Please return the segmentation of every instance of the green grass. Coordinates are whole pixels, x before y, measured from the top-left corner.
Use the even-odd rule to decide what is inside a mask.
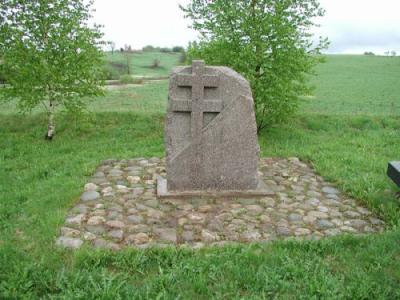
[[[0,128],[0,299],[34,299],[43,298],[66,299],[211,299],[400,299],[400,231],[396,226],[400,216],[399,201],[394,199],[395,186],[386,178],[385,171],[388,160],[399,159],[400,147],[398,136],[400,129],[400,117],[398,111],[381,109],[357,96],[347,98],[347,93],[336,88],[347,84],[346,76],[333,77],[336,71],[343,70],[336,65],[348,66],[352,60],[353,74],[365,73],[368,65],[364,57],[329,57],[328,63],[320,67],[316,98],[305,105],[299,115],[290,123],[272,128],[259,135],[263,156],[298,156],[314,165],[319,173],[383,217],[390,226],[386,233],[361,237],[343,236],[316,242],[280,242],[195,251],[171,249],[134,251],[128,250],[115,253],[84,248],[75,253],[56,248],[54,242],[67,211],[78,199],[86,180],[103,159],[164,156],[163,134],[167,87],[166,81],[112,90],[89,107],[96,112],[78,122],[69,116],[58,115],[57,138],[51,143],[44,141],[45,119],[43,114],[37,113],[27,117],[15,115],[11,106],[7,111],[1,106]],[[359,81],[353,85],[354,90],[369,89],[377,100],[386,105],[390,102],[379,86],[362,85]],[[384,75],[371,72],[363,75],[372,83]],[[337,98],[346,99],[348,109],[343,109]],[[363,112],[358,111],[355,103],[364,103]],[[379,65],[379,58],[369,58],[371,64]],[[395,84],[389,94],[396,95]],[[393,72],[387,72],[386,77],[391,78]],[[388,59],[382,58],[381,63],[385,64]]]
[[[313,97],[306,97],[306,105],[303,106],[303,111],[308,113],[327,114],[354,115],[400,115],[400,86],[399,81],[400,61],[400,57],[384,57],[345,55],[331,55],[327,57],[327,62],[318,66],[317,70],[318,76],[312,79],[316,89]]]

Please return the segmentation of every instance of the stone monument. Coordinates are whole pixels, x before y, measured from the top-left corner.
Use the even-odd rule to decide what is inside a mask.
[[[204,61],[194,61],[192,67],[179,67],[174,69],[170,78],[168,106],[165,133],[165,139],[167,155],[166,162],[167,179],[158,178],[158,196],[162,197],[193,196],[247,196],[267,195],[271,194],[258,178],[259,149],[253,99],[249,84],[241,75],[226,67],[215,67],[205,66]]]

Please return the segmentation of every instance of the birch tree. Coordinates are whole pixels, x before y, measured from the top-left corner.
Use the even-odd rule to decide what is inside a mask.
[[[300,97],[309,94],[311,90],[308,80],[314,66],[321,61],[320,51],[326,47],[329,42],[324,38],[314,39],[311,29],[316,26],[317,18],[322,17],[324,12],[320,5],[318,0],[234,0],[192,0],[185,6],[180,6],[187,18],[191,19],[193,28],[200,33],[200,42],[191,44],[188,53],[189,59],[202,58],[209,64],[230,66],[249,80],[253,91],[258,128],[259,130],[276,123],[286,121],[297,109]]]
[[[21,112],[31,112],[36,106],[41,106],[47,114],[48,120],[46,139],[51,140],[55,133],[55,112],[60,106],[71,112],[82,110],[85,106],[85,98],[102,95],[102,88],[101,71],[103,63],[103,55],[100,48],[104,44],[101,40],[102,34],[98,25],[89,25],[93,1],[67,0],[39,0],[35,1],[15,0],[1,0],[0,15],[3,21],[0,38],[0,52],[3,61],[2,68],[7,78],[7,88],[1,89],[2,99],[6,101],[17,100],[17,106]]]

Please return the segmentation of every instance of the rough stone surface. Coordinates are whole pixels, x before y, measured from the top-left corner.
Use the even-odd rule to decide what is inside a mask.
[[[81,195],[81,200],[85,202],[88,201],[92,201],[97,199],[101,196],[100,195],[98,192],[91,190],[86,192]]]
[[[146,181],[158,175],[165,175],[165,161],[157,158],[145,159],[141,158],[121,161],[113,160],[105,161],[98,169],[85,188],[92,190],[96,187],[90,183],[101,177],[105,181],[97,186],[100,194],[96,201],[87,201],[81,200],[71,210],[56,242],[59,246],[76,249],[84,243],[91,244],[95,247],[116,250],[126,247],[146,248],[151,246],[182,245],[196,249],[209,245],[222,246],[228,243],[268,242],[277,239],[318,239],[343,234],[368,234],[384,230],[384,222],[374,216],[370,211],[342,193],[320,177],[306,164],[295,158],[285,159],[262,158],[259,163],[260,176],[266,185],[277,192],[275,196],[259,198],[216,198],[158,199],[155,194],[155,182],[146,185]],[[134,180],[127,179],[133,173],[137,174]]]
[[[73,249],[77,249],[81,247],[83,243],[83,242],[81,239],[65,237],[66,236],[62,236],[57,239],[56,244],[65,248]]]
[[[206,67],[202,61],[194,61],[192,67],[179,67],[174,70],[170,78],[169,97],[165,139],[167,152],[167,188],[172,191],[235,190],[255,190],[258,185],[258,174],[257,170],[259,149],[253,100],[249,83],[240,75],[227,67]]]

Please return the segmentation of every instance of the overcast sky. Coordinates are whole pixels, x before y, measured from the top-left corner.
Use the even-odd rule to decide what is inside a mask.
[[[115,41],[118,48],[126,44],[131,44],[133,48],[138,49],[146,45],[150,45],[170,47],[176,45],[186,46],[189,41],[196,39],[196,33],[188,28],[189,21],[184,19],[183,14],[177,5],[186,3],[190,0],[95,0],[95,22],[104,25],[105,39]],[[372,51],[378,53],[383,53],[388,50],[394,50],[400,53],[400,0],[319,0],[327,12],[326,16],[320,20],[322,27],[315,31],[319,35],[327,36],[331,42],[329,53],[362,53],[366,51]]]

